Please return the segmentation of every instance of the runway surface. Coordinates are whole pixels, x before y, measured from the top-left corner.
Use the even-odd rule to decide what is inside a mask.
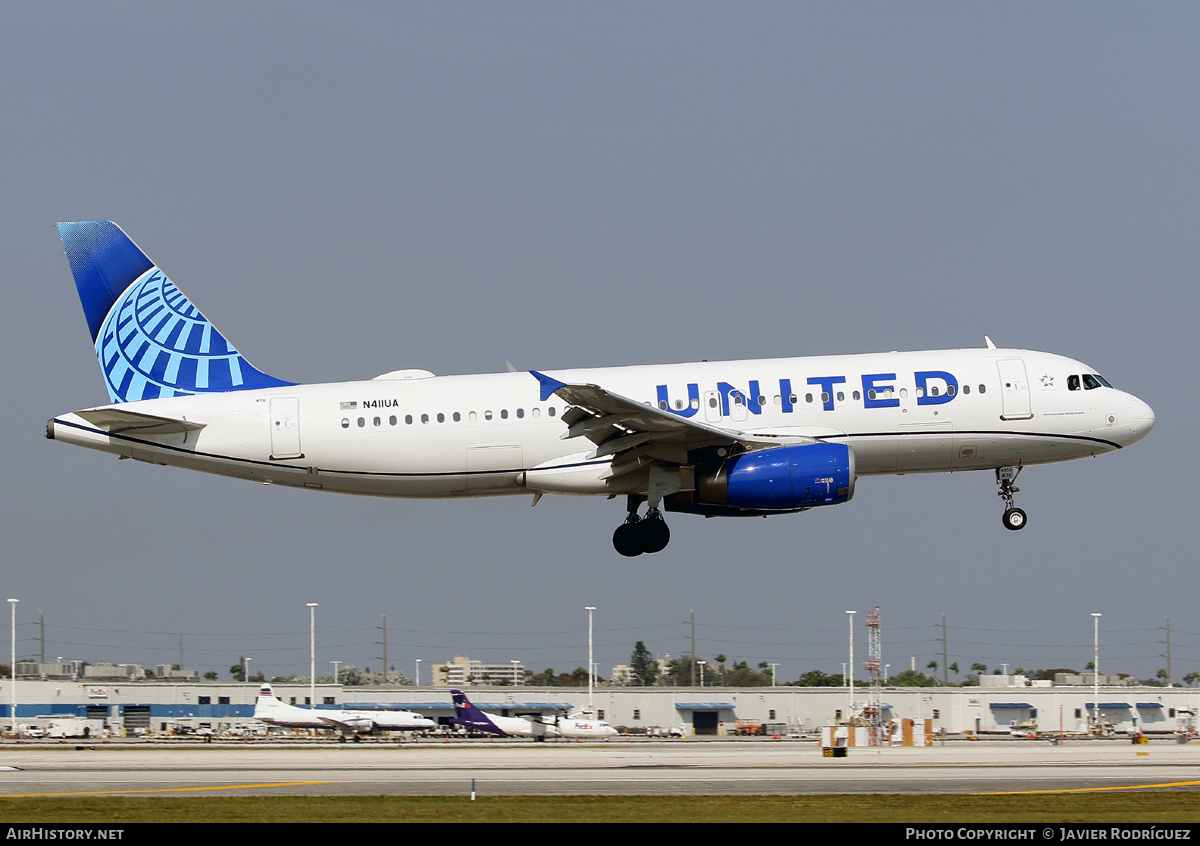
[[[95,743],[78,750],[75,745],[0,743],[0,796],[59,795],[197,796],[228,795],[466,795],[474,785],[478,795],[645,795],[766,794],[789,795],[841,793],[930,794],[1081,790],[1200,790],[1200,746],[1162,741],[1140,746],[1124,741],[1076,741],[1057,746],[1044,741],[960,741],[930,748],[851,749],[846,759],[825,758],[816,743],[795,741],[680,740],[665,742],[617,740],[598,743],[373,743],[337,745]]]

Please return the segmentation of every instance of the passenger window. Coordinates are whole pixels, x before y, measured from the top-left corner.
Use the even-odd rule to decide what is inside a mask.
[[[811,393],[807,393],[805,398],[807,403],[812,403],[813,401],[813,396]]]
[[[519,420],[524,418],[524,411],[521,407],[516,410],[516,416]]]
[[[947,385],[947,392],[946,390],[947,395],[953,397],[955,394],[955,386],[951,385]]]
[[[359,428],[365,427],[365,418],[361,417],[357,419],[357,424]]]
[[[412,415],[406,415],[405,418],[405,422],[407,425],[411,425],[413,423],[413,419]]]
[[[373,422],[374,426],[378,427],[380,426],[382,421],[380,417],[375,417],[374,419],[373,417]]]
[[[436,417],[438,423],[445,423],[445,417],[444,413],[438,413]]]
[[[758,398],[758,404],[761,406],[766,405],[766,397],[762,395],[761,394]]]
[[[857,401],[861,399],[861,395],[859,391],[855,390],[852,395],[853,399]]]
[[[507,419],[508,417],[508,410],[506,409],[502,409],[500,413],[501,420],[502,419]]]
[[[468,416],[470,421],[476,421],[477,419],[477,412],[473,411],[471,411]]]
[[[838,391],[836,395],[839,402],[844,401],[844,392],[843,392]]]
[[[396,426],[398,421],[396,415],[395,417],[394,415],[389,417],[389,424],[392,426]]]
[[[342,428],[348,428],[349,426],[349,422],[348,418],[344,418],[341,420],[341,424]]]
[[[717,399],[711,396],[708,402],[710,408],[717,408]]]
[[[460,422],[461,420],[461,414],[458,412],[454,412],[453,415],[453,421],[456,422]]]
[[[427,414],[422,414],[421,417],[421,423],[426,425],[429,421],[429,415]]]
[[[554,417],[556,416],[556,411],[555,407],[552,406],[548,408],[548,412],[549,416]]]
[[[969,394],[970,392],[970,386],[968,385],[964,385],[962,389],[964,394]]]
[[[986,393],[986,385],[982,384],[978,385],[978,390],[980,394]]]
[[[798,402],[798,396],[795,394],[791,394],[789,397],[789,402],[794,405]]]
[[[484,415],[484,419],[489,421],[492,419],[493,415],[492,411],[488,410],[485,410]]]
[[[531,411],[532,417],[536,418],[540,417],[540,408],[534,407]]]

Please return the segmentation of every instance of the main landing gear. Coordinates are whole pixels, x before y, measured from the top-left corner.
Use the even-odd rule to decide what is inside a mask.
[[[1018,466],[1003,466],[996,469],[996,481],[1000,488],[997,494],[1003,498],[1006,509],[1001,520],[1008,530],[1019,530],[1025,526],[1027,521],[1026,513],[1022,509],[1014,507],[1013,494],[1020,491],[1014,484],[1022,468]]]
[[[670,531],[658,507],[650,507],[644,517],[639,517],[637,511],[644,498],[637,495],[629,495],[628,500],[629,512],[625,522],[616,529],[613,535],[613,545],[617,552],[626,557],[633,557],[646,553],[658,553],[666,547],[670,539]]]

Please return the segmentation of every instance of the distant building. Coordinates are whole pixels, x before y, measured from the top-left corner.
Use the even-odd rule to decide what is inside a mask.
[[[200,675],[198,670],[184,670],[175,668],[173,665],[166,665],[160,664],[155,667],[154,673],[155,677],[161,680],[198,682]]]
[[[35,679],[66,679],[73,680],[78,678],[80,662],[66,662],[44,663],[18,661],[15,666],[15,673],[18,678]]]
[[[131,664],[98,663],[86,665],[83,669],[83,678],[91,680],[143,680],[146,676],[144,668],[139,665]]]
[[[473,660],[466,656],[457,656],[451,661],[434,665],[433,686],[459,688],[474,685],[498,684],[520,686],[524,685],[525,673],[523,664],[510,662],[502,664],[486,664],[477,660]]]

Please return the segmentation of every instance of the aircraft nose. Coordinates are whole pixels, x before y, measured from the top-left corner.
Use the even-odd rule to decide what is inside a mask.
[[[1148,404],[1136,397],[1130,396],[1128,411],[1128,418],[1131,422],[1129,426],[1130,443],[1137,442],[1146,436],[1153,429],[1156,422],[1156,416],[1153,410]]]

